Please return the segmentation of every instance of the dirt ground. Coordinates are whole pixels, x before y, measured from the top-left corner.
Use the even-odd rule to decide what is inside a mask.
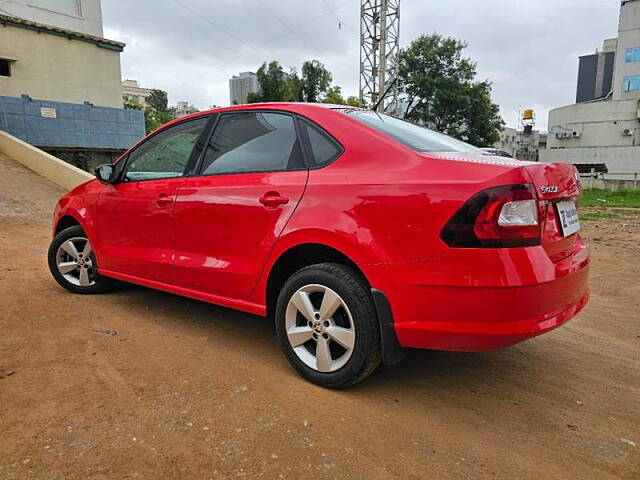
[[[516,479],[640,479],[640,216],[632,214],[623,218],[584,221],[584,234],[593,248],[592,299],[587,309],[565,327],[526,343],[499,352],[476,354],[411,351],[402,365],[381,369],[365,382],[346,392],[327,391],[305,382],[296,375],[278,349],[272,324],[260,318],[131,285],[102,296],[75,296],[61,289],[48,274],[45,255],[50,238],[50,216],[60,191],[8,159],[0,158],[0,387],[0,479],[170,479],[265,478],[400,479],[493,478]]]

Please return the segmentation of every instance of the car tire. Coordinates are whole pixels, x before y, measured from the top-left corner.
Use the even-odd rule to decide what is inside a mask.
[[[81,226],[74,226],[66,229],[57,234],[51,243],[48,252],[48,266],[53,277],[61,286],[71,292],[81,294],[92,294],[103,293],[109,290],[116,284],[115,280],[97,274],[97,265],[95,255],[91,247],[87,236]]]
[[[370,290],[359,272],[352,268],[341,264],[324,263],[305,267],[292,275],[283,286],[277,300],[275,318],[277,335],[282,348],[291,365],[303,378],[322,387],[336,389],[345,389],[359,382],[375,371],[381,360],[380,336],[375,308]]]

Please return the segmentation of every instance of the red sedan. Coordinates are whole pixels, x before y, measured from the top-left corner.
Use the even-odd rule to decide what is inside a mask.
[[[581,187],[574,167],[566,164],[537,164],[490,156],[474,147],[428,129],[372,111],[311,104],[255,104],[214,110],[173,121],[142,140],[112,165],[98,167],[95,179],[63,196],[56,209],[48,264],[54,277],[64,288],[77,293],[102,293],[118,279],[275,319],[280,344],[292,366],[306,379],[329,388],[345,388],[370,375],[380,363],[393,364],[402,358],[403,347],[461,351],[483,351],[510,346],[558,327],[582,309],[588,301],[588,251],[580,236],[576,202]]]

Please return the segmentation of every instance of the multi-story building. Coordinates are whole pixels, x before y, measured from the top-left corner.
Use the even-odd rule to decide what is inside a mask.
[[[122,82],[122,97],[125,102],[131,102],[139,105],[143,107],[147,107],[147,98],[151,95],[152,89],[146,88],[141,87],[138,81],[134,80],[127,79]]]
[[[531,134],[527,134],[522,130],[518,130],[514,128],[506,127],[501,132],[500,140],[492,146],[496,149],[507,153],[513,157],[522,160],[539,161],[540,151],[547,149],[547,134],[538,130],[532,130]]]
[[[144,115],[141,111],[123,109],[120,56],[126,44],[102,37],[102,18],[99,0],[0,0],[0,129],[87,169],[91,169],[95,162],[105,163],[137,141],[144,133]]]
[[[174,118],[179,118],[196,113],[199,111],[195,106],[189,104],[188,102],[181,101],[176,103],[177,104],[173,112],[172,111]]]
[[[576,98],[578,103],[553,110],[549,113],[549,132],[548,149],[541,152],[541,161],[552,162],[560,161],[575,164],[584,173],[594,168],[599,171],[607,171],[613,174],[629,174],[640,171],[640,0],[622,0],[621,5],[618,38],[605,40],[602,51],[580,58],[579,72]]]
[[[0,13],[10,16],[29,20],[33,22],[98,37],[103,37],[103,28],[101,6],[100,0],[0,0]]]
[[[234,75],[229,81],[230,97],[230,105],[238,105],[247,103],[247,100],[249,93],[259,93],[259,82],[256,73],[252,72],[241,72],[238,76]]]

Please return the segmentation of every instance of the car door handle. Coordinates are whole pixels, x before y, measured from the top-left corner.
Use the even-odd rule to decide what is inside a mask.
[[[164,193],[160,193],[162,194],[159,194],[155,201],[155,204],[159,207],[163,208],[169,205],[173,202],[173,197],[168,195]]]
[[[266,207],[273,208],[289,203],[289,198],[281,196],[278,192],[271,191],[265,194],[259,199],[260,203]]]

